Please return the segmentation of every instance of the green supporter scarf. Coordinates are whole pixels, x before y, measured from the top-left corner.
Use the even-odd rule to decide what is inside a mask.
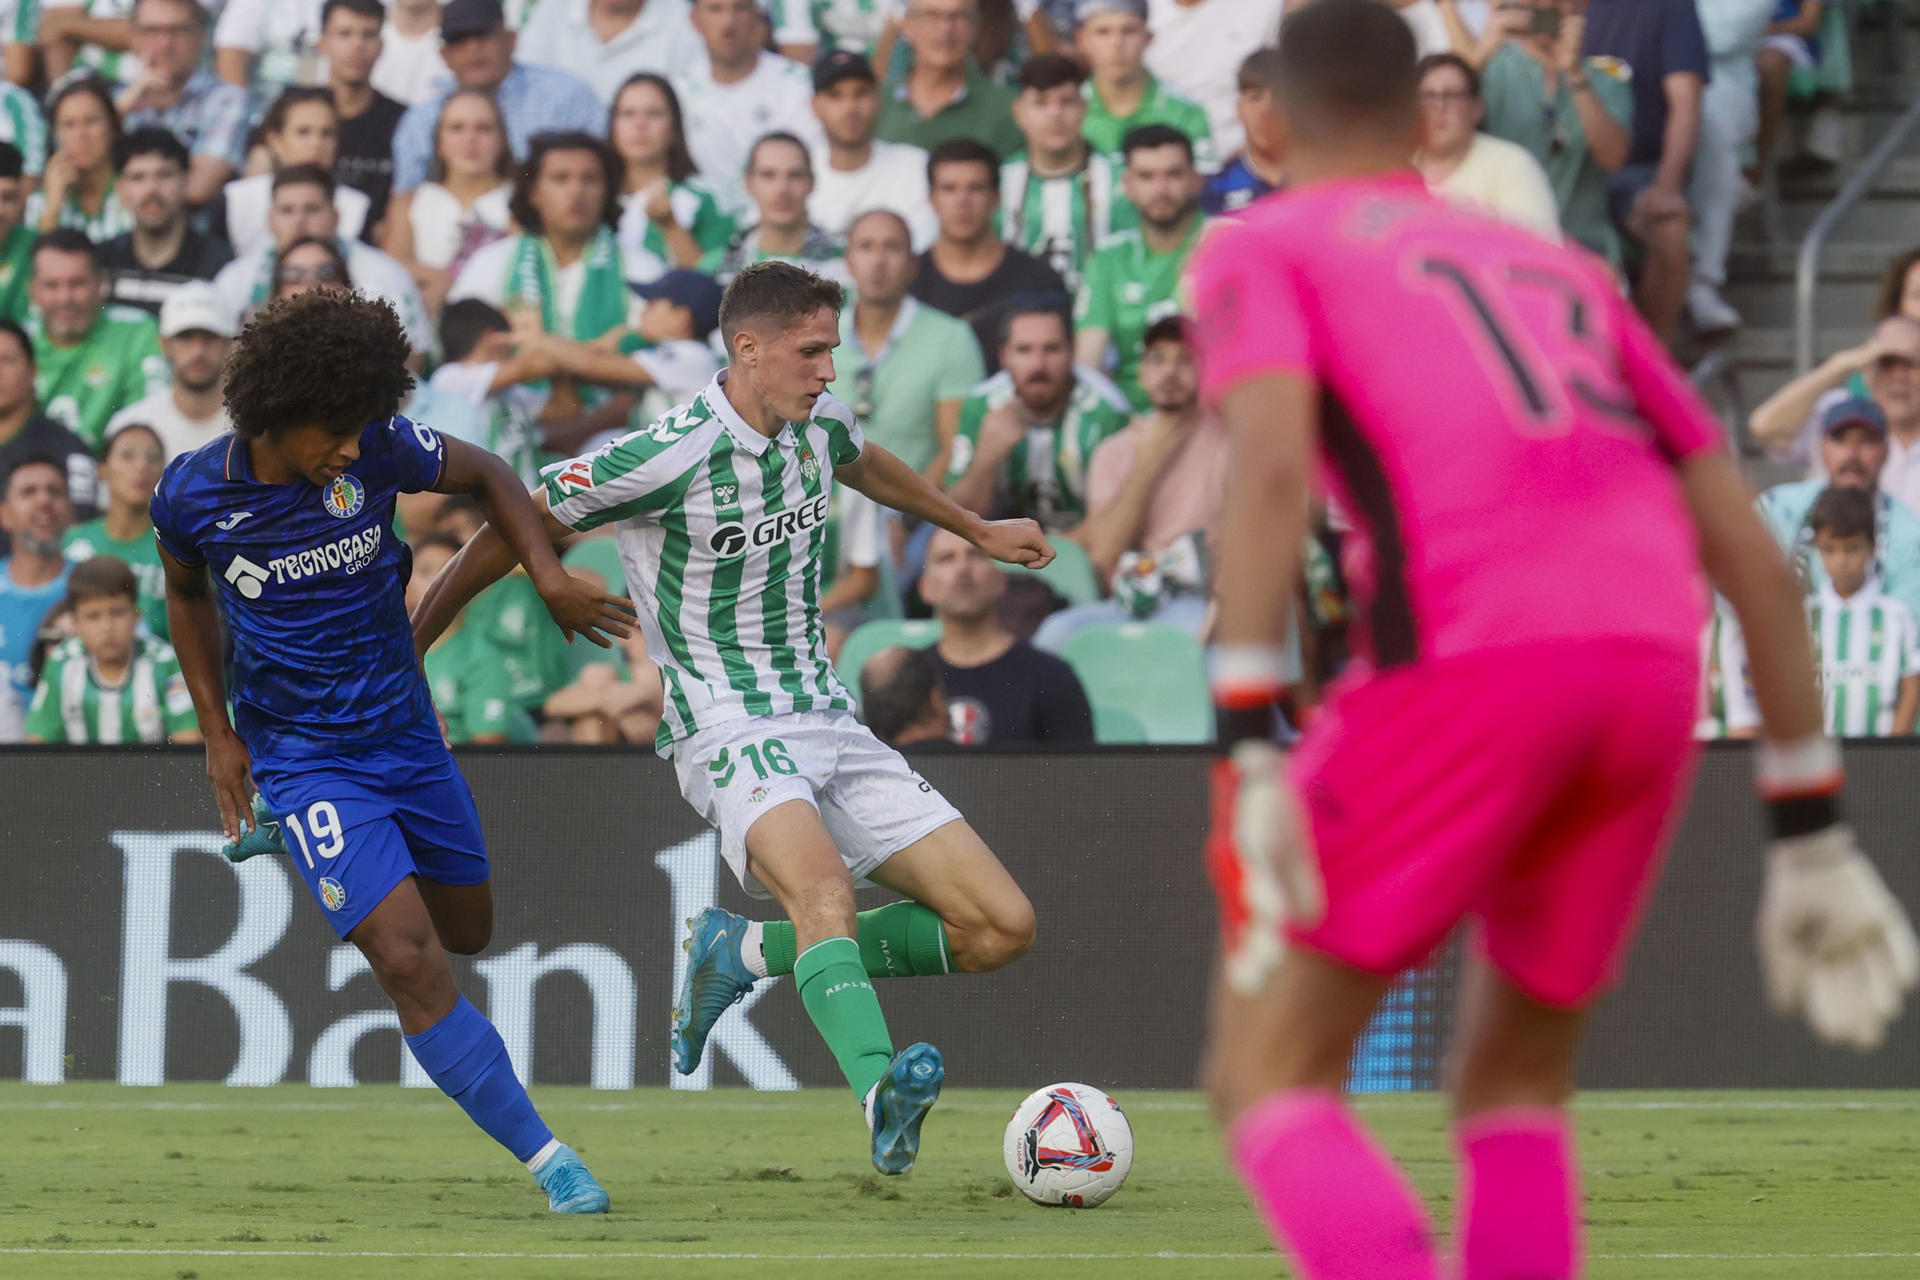
[[[37,237],[34,231],[24,225],[16,227],[0,245],[0,317],[24,322],[30,310],[27,288],[31,271],[31,249]]]
[[[577,341],[588,342],[626,322],[629,294],[621,252],[613,230],[602,225],[585,251],[585,278],[568,336]],[[556,289],[554,282],[560,270],[544,237],[523,234],[518,240],[502,293],[508,310],[538,302],[543,328],[550,333],[562,333],[555,303]]]

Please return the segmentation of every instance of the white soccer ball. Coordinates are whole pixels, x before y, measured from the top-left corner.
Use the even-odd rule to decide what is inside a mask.
[[[1037,1205],[1091,1209],[1105,1202],[1123,1186],[1133,1161],[1133,1133],[1119,1105],[1103,1091],[1078,1083],[1060,1083],[1035,1091],[1018,1106],[1006,1127],[1003,1150],[1006,1168],[1013,1185]]]

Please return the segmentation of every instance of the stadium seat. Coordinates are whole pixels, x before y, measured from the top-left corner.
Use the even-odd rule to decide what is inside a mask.
[[[1106,745],[1137,744],[1148,742],[1145,729],[1137,717],[1130,712],[1121,708],[1095,703],[1092,708],[1095,743]]]
[[[1000,566],[1008,572],[1025,573],[1038,577],[1070,606],[1095,602],[1102,598],[1101,586],[1094,567],[1086,552],[1076,543],[1062,536],[1054,536],[1049,539],[1056,552],[1055,558],[1043,569],[1035,570],[1013,565]]]
[[[1082,628],[1068,640],[1060,653],[1079,677],[1093,706],[1134,716],[1143,731],[1140,740],[1151,743],[1198,743],[1212,740],[1214,730],[1203,648],[1193,637],[1179,628],[1148,622],[1097,624]]]
[[[835,666],[837,675],[857,699],[859,670],[880,649],[894,646],[924,647],[937,642],[941,632],[940,623],[925,619],[879,619],[862,624],[847,637]]]

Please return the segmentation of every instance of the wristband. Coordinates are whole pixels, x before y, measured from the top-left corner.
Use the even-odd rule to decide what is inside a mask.
[[[1838,743],[1823,734],[1815,734],[1788,744],[1764,740],[1759,744],[1756,761],[1756,780],[1767,809],[1775,840],[1808,835],[1835,825],[1841,820],[1839,797],[1845,778]]]
[[[1275,711],[1286,687],[1284,679],[1285,654],[1278,646],[1225,645],[1216,647],[1213,654],[1212,690],[1216,707],[1217,742],[1223,752],[1230,752],[1238,743],[1251,740],[1268,741],[1273,737]]]

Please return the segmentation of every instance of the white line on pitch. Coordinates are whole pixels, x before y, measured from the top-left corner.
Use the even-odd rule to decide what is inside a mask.
[[[50,1248],[0,1247],[0,1255],[62,1256],[381,1258],[385,1259],[771,1261],[1070,1260],[1272,1260],[1273,1252],[1192,1252],[1170,1251],[1116,1252],[912,1252],[826,1253],[611,1251],[604,1252],[386,1251],[263,1249],[155,1249],[54,1247]],[[1861,1251],[1829,1253],[1754,1252],[1750,1253],[1595,1253],[1587,1256],[1595,1260],[1641,1261],[1645,1260],[1726,1261],[1920,1259],[1920,1253]]]

